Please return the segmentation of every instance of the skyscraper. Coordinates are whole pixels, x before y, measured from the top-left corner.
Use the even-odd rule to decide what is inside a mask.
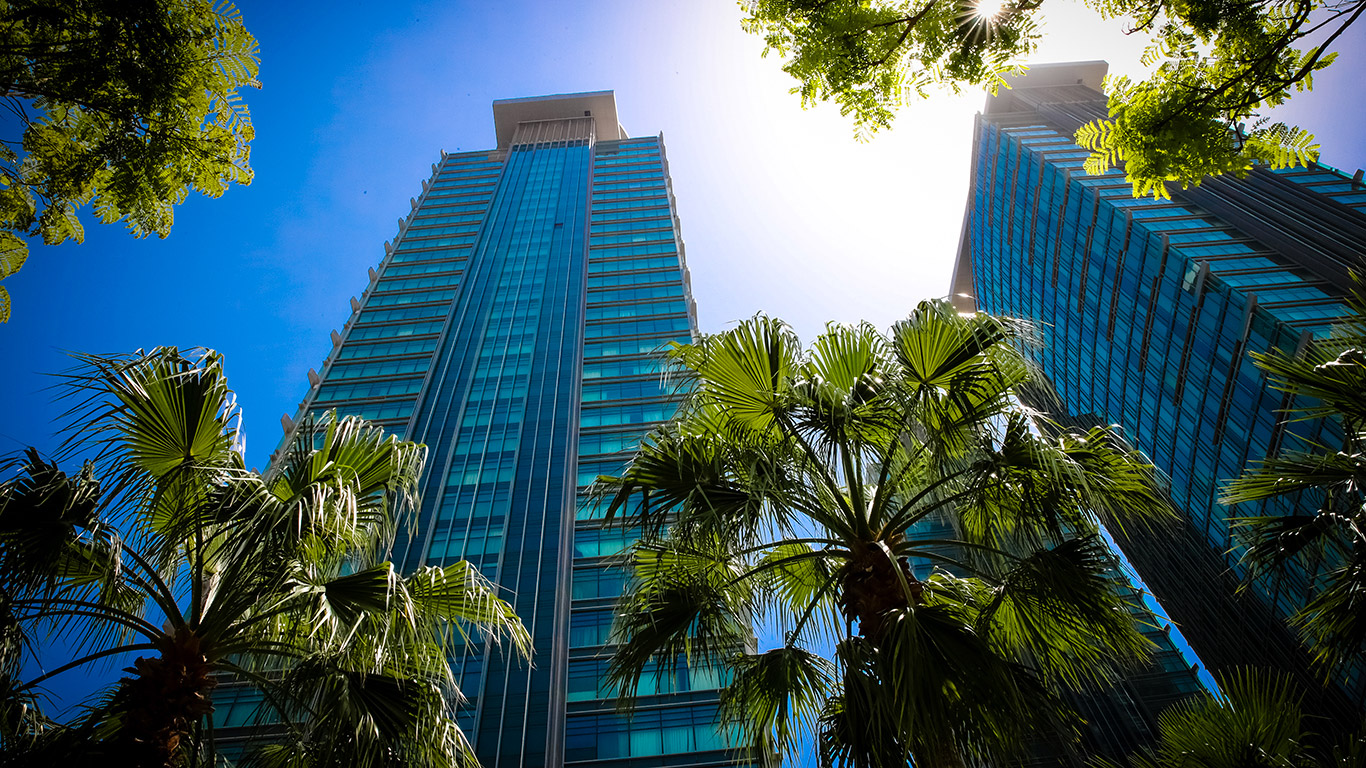
[[[527,768],[594,761],[593,765],[729,766],[734,756],[714,725],[716,692],[723,681],[709,668],[641,680],[639,706],[631,718],[620,716],[603,679],[611,607],[627,576],[609,563],[631,540],[625,531],[601,527],[601,512],[583,494],[599,474],[616,474],[650,426],[670,418],[675,407],[651,353],[672,341],[689,342],[696,332],[696,320],[662,137],[628,138],[619,124],[612,91],[495,101],[496,148],[441,156],[371,278],[318,374],[299,412],[361,415],[430,448],[418,521],[393,557],[406,568],[467,558],[504,589],[534,639],[534,667],[496,649],[468,646],[453,661],[461,690],[469,700],[458,715],[485,768]]]
[[[975,126],[971,185],[952,290],[960,306],[1037,321],[1044,337],[1036,360],[1059,394],[1059,403],[1041,404],[1061,420],[1082,424],[1114,424],[1166,474],[1180,523],[1167,530],[1115,532],[1119,545],[1205,663],[1217,672],[1240,666],[1290,668],[1310,694],[1309,708],[1346,728],[1358,726],[1366,681],[1358,667],[1324,690],[1284,620],[1311,595],[1314,569],[1297,565],[1281,576],[1259,579],[1239,593],[1241,548],[1226,519],[1231,515],[1284,514],[1294,509],[1296,499],[1232,510],[1217,503],[1221,481],[1238,476],[1246,465],[1302,438],[1327,446],[1342,445],[1333,423],[1289,423],[1277,413],[1290,403],[1269,385],[1248,354],[1271,349],[1301,350],[1347,312],[1342,301],[1351,268],[1361,269],[1366,248],[1366,195],[1360,170],[1353,177],[1322,164],[1307,168],[1254,170],[1244,179],[1217,177],[1189,190],[1171,189],[1172,200],[1135,199],[1121,171],[1089,176],[1082,167],[1089,153],[1072,142],[1077,126],[1108,114],[1100,91],[1105,62],[1036,66],[988,101]]]

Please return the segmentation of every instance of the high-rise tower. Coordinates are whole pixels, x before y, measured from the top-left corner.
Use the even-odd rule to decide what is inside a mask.
[[[443,155],[376,269],[343,331],[333,334],[333,348],[299,411],[314,414],[332,409],[374,420],[396,434],[430,446],[419,519],[393,557],[406,568],[466,558],[503,587],[534,639],[534,667],[495,649],[469,646],[453,662],[467,702],[459,717],[485,768],[533,768],[593,761],[594,768],[631,765],[720,766],[734,758],[714,724],[716,691],[723,681],[709,668],[641,680],[639,706],[630,719],[617,714],[603,678],[610,609],[627,577],[608,560],[630,542],[620,529],[605,530],[582,492],[601,474],[616,474],[650,426],[670,418],[675,408],[651,353],[672,341],[690,342],[697,328],[662,137],[628,138],[620,126],[612,91],[495,101],[496,149]]]
[[[1188,190],[1171,189],[1172,200],[1136,199],[1120,170],[1093,177],[1082,168],[1089,154],[1071,140],[1082,123],[1108,115],[1100,87],[1105,62],[1037,66],[989,100],[975,127],[972,179],[952,291],[961,306],[1037,321],[1045,337],[1036,360],[1059,394],[1061,403],[1047,406],[1056,419],[1086,424],[1114,424],[1166,474],[1181,523],[1169,531],[1116,533],[1119,545],[1205,663],[1216,672],[1242,666],[1292,669],[1310,695],[1309,709],[1337,720],[1339,728],[1358,728],[1366,682],[1359,669],[1350,670],[1325,690],[1283,620],[1312,595],[1315,570],[1298,564],[1281,576],[1254,581],[1240,593],[1242,548],[1230,530],[1229,515],[1285,514],[1294,508],[1294,498],[1232,510],[1217,503],[1221,482],[1238,476],[1248,464],[1304,438],[1325,446],[1342,445],[1334,423],[1288,422],[1279,412],[1290,403],[1269,385],[1248,354],[1271,349],[1300,350],[1347,312],[1342,301],[1350,270],[1366,267],[1366,195],[1361,172],[1347,175],[1324,165],[1275,171],[1258,167],[1244,179],[1216,177]]]

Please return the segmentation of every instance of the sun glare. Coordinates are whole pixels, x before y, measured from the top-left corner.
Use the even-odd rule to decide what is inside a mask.
[[[975,7],[975,14],[978,18],[989,20],[995,18],[1003,10],[1004,0],[977,0]]]

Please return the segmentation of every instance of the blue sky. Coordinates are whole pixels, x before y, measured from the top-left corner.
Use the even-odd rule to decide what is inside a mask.
[[[31,445],[53,449],[52,373],[70,366],[64,350],[103,353],[166,345],[213,347],[226,355],[228,373],[245,413],[249,465],[262,466],[281,435],[279,417],[294,410],[307,389],[306,370],[322,365],[331,329],[341,327],[383,249],[440,152],[493,146],[492,99],[603,89],[615,89],[621,121],[632,135],[664,134],[703,331],[713,332],[761,310],[790,321],[808,339],[828,320],[869,320],[885,328],[921,299],[946,294],[966,194],[971,124],[983,93],[945,94],[903,110],[893,130],[861,145],[835,108],[802,109],[775,57],[761,59],[762,43],[739,29],[740,10],[728,0],[591,0],[564,2],[463,2],[241,2],[245,22],[261,43],[263,90],[246,93],[258,134],[253,146],[254,183],[214,199],[193,198],[178,208],[170,237],[137,241],[119,227],[89,223],[84,245],[36,246],[23,272],[5,282],[14,300],[14,318],[0,330],[0,455]],[[1345,38],[1339,63],[1316,79],[1317,91],[1297,97],[1281,116],[1318,134],[1325,162],[1348,169],[1366,166],[1366,104],[1358,96],[1366,62],[1366,29]],[[1037,61],[1110,59],[1112,71],[1135,72],[1141,44],[1076,4],[1054,0]]]

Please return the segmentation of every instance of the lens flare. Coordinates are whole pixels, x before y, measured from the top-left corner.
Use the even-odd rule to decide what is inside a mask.
[[[978,0],[975,5],[974,13],[979,18],[986,20],[993,19],[1001,13],[1005,4],[1004,0]]]

